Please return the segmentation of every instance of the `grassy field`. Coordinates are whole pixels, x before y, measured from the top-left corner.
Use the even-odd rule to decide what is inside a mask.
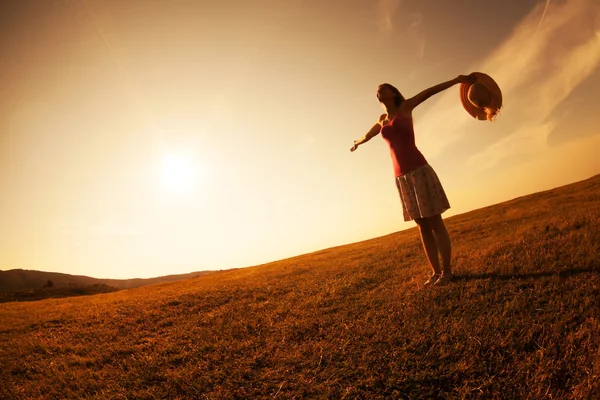
[[[457,281],[444,287],[423,287],[429,272],[416,229],[259,266],[208,274],[199,278],[100,295],[22,303],[0,303],[0,399],[221,399],[280,398],[381,399],[385,398],[584,399],[600,398],[600,175],[585,181],[446,219],[453,243]]]
[[[118,289],[110,286],[99,284],[94,285],[65,287],[45,287],[37,289],[22,290],[5,293],[6,292],[0,292],[0,303],[20,301],[32,301],[41,300],[49,298],[61,298],[77,296],[85,296],[118,291]]]

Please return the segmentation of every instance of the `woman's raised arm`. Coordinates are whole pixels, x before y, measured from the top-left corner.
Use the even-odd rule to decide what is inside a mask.
[[[445,90],[459,83],[471,83],[475,81],[475,77],[471,75],[461,75],[453,79],[439,84],[431,87],[410,98],[406,100],[406,107],[410,107],[410,109],[413,109],[419,105],[432,96]]]

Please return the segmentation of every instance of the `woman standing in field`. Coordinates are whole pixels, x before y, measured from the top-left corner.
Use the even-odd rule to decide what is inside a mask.
[[[380,133],[389,146],[398,189],[402,204],[405,221],[413,220],[417,223],[426,255],[434,272],[424,285],[448,283],[453,277],[451,269],[451,241],[441,216],[450,206],[442,186],[435,172],[415,145],[412,110],[430,97],[459,83],[472,84],[476,79],[472,74],[467,76],[463,75],[425,90],[408,100],[392,85],[385,83],[378,87],[377,97],[387,113],[380,115],[378,122],[360,139],[355,141],[350,151],[355,151],[358,147]],[[441,258],[441,266],[437,255]]]

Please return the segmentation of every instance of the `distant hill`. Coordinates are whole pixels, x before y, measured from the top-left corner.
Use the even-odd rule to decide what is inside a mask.
[[[11,302],[36,301],[51,298],[59,298],[81,296],[109,293],[121,290],[104,284],[93,284],[95,285],[82,286],[74,285],[67,287],[46,287],[35,289],[26,289],[8,292],[0,292],[0,303]]]
[[[96,285],[104,285],[119,289],[126,289],[161,283],[194,278],[212,271],[202,271],[185,274],[171,275],[146,279],[128,279],[124,280],[112,279],[101,279],[85,276],[64,274],[60,273],[18,269],[12,269],[14,270],[0,271],[0,293],[4,293],[29,289],[39,289],[46,286],[50,280],[55,288],[80,287]]]

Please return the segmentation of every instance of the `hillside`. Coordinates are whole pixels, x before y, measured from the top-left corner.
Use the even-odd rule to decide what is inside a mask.
[[[81,286],[57,287],[44,287],[36,289],[27,289],[9,292],[0,292],[0,303],[22,301],[36,301],[51,298],[61,298],[79,296],[86,296],[98,294],[114,292],[119,290],[119,289],[102,284],[93,284],[95,285]]]
[[[0,271],[0,293],[43,288],[51,280],[55,288],[65,288],[75,286],[81,287],[81,286],[104,285],[120,289],[124,289],[135,288],[143,286],[192,278],[197,277],[209,271],[192,272],[187,274],[171,275],[153,278],[143,279],[100,279],[86,276],[74,275],[60,273],[18,269],[11,269],[13,270]]]
[[[439,288],[422,286],[429,272],[416,229],[254,267],[210,273],[193,279],[92,296],[0,305],[0,399],[92,398],[97,399],[291,399],[310,398],[359,399],[418,398],[513,399],[600,399],[600,175],[591,179],[449,218],[447,224],[452,238],[457,282]]]

